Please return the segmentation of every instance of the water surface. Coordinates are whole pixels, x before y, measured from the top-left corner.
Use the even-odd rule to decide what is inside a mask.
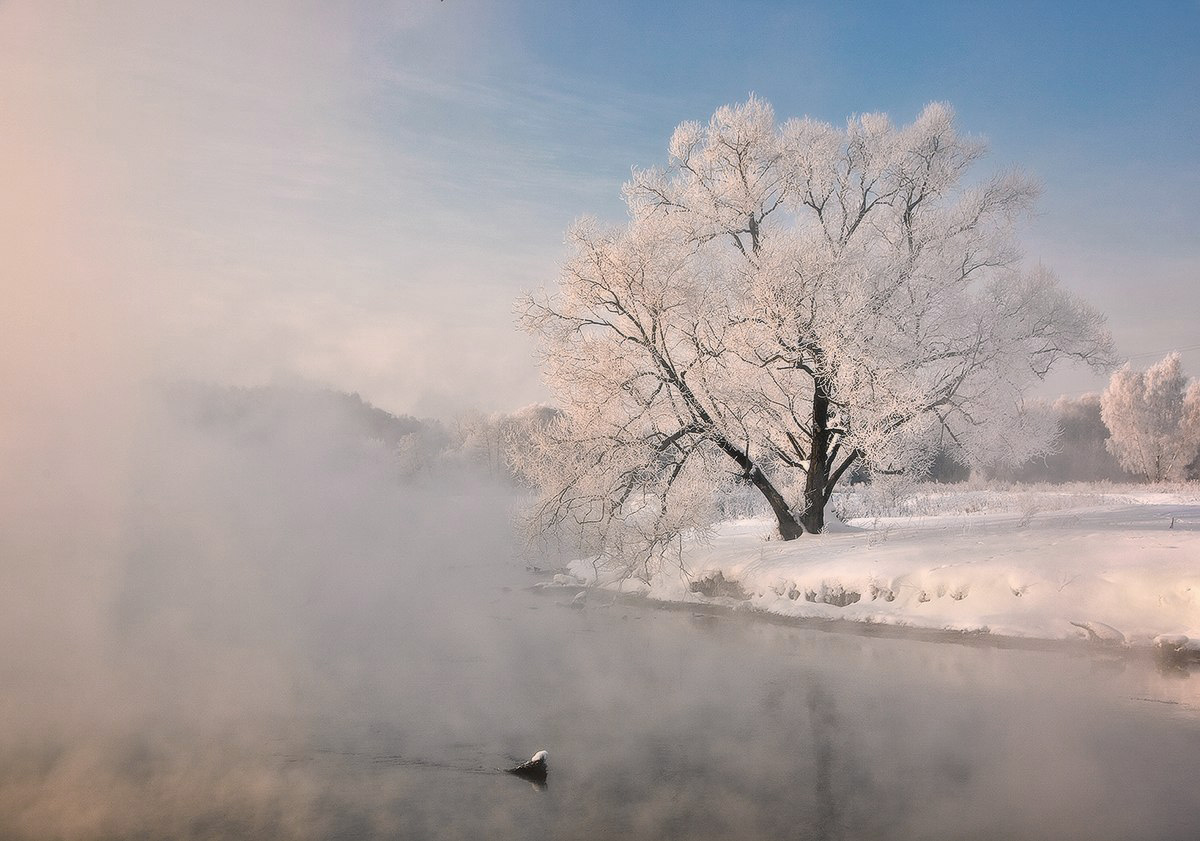
[[[511,495],[472,484],[401,487],[382,471],[346,467],[308,446],[286,450],[206,439],[150,452],[129,497],[97,509],[92,527],[73,506],[45,507],[45,519],[0,534],[6,580],[0,672],[0,837],[7,839],[411,838],[846,839],[1193,839],[1200,836],[1200,678],[1159,674],[1150,660],[881,638],[651,608],[592,594],[585,609],[570,608],[571,593],[536,592],[510,535]],[[541,749],[549,750],[551,771],[544,789],[499,771]]]
[[[143,704],[137,717],[7,741],[0,781],[0,833],[6,837],[279,838],[991,838],[1186,839],[1200,827],[1200,717],[1192,679],[1161,675],[1146,661],[864,637],[616,603],[594,596],[585,610],[568,608],[569,597],[495,584],[480,568],[463,567],[456,586],[453,621],[439,628],[437,607],[415,617],[373,612],[367,637],[334,634],[304,673],[262,673],[251,657],[241,684],[228,683],[228,705],[163,696]],[[544,789],[494,770],[544,747],[550,751],[551,773]]]

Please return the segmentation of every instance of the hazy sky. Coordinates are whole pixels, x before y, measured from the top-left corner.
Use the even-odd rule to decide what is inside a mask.
[[[582,213],[620,219],[619,190],[631,167],[662,164],[672,127],[756,92],[783,117],[808,115],[838,122],[857,112],[881,110],[907,123],[932,99],[952,102],[963,129],[991,140],[993,165],[1019,164],[1042,178],[1045,195],[1023,238],[1029,261],[1041,260],[1108,315],[1121,354],[1144,366],[1169,349],[1186,347],[1185,369],[1200,373],[1200,3],[602,3],[402,0],[398,2],[227,2],[0,0],[0,276],[6,308],[0,339],[0,377],[24,399],[150,377],[192,376],[243,384],[299,380],[353,390],[394,413],[447,414],[463,408],[507,409],[544,398],[528,341],[513,328],[512,302],[521,292],[554,280],[567,224]],[[1078,376],[1054,379],[1052,391],[1079,391],[1098,381]]]

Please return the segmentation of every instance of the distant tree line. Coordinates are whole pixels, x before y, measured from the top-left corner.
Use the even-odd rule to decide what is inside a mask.
[[[1105,481],[1126,482],[1137,478],[1123,469],[1119,461],[1106,446],[1110,433],[1102,419],[1099,394],[1086,394],[1079,397],[1063,397],[1039,408],[1051,414],[1060,430],[1053,452],[1027,461],[1017,466],[999,464],[984,468],[983,475],[1003,481],[1022,483],[1053,483]],[[942,459],[934,466],[943,468],[941,474],[934,472],[930,477],[940,481],[960,481],[967,478],[965,469],[948,459]]]
[[[1173,353],[1143,372],[1132,369],[1128,364],[1115,372],[1103,394],[1087,394],[1080,397],[1063,397],[1050,404],[1032,406],[1032,411],[1050,414],[1060,430],[1053,452],[1015,465],[997,464],[981,468],[983,475],[1003,481],[1027,483],[1050,482],[1200,480],[1200,381],[1187,379],[1182,370],[1178,353]],[[939,450],[927,474],[928,479],[943,482],[965,481],[972,472],[955,460],[947,447]]]
[[[327,469],[381,469],[403,482],[434,482],[467,477],[525,488],[531,483],[518,466],[543,430],[562,415],[556,407],[537,403],[510,412],[467,411],[447,421],[392,414],[365,401],[360,395],[328,389],[269,386],[249,388],[225,387],[194,383],[177,383],[164,390],[171,413],[190,428],[242,447],[270,448],[294,459],[316,460]],[[1060,398],[1050,403],[1029,403],[1028,411],[1050,418],[1060,431],[1051,452],[1016,465],[1000,463],[974,467],[975,474],[1000,481],[1019,483],[1117,482],[1200,479],[1200,384],[1183,376],[1175,354],[1142,373],[1124,367],[1115,373],[1105,393]],[[938,448],[922,478],[947,483],[966,481],[972,473],[947,446]],[[732,481],[719,495],[718,506],[734,504],[732,515],[754,507],[752,487]],[[853,484],[871,480],[872,473],[864,468],[848,477]]]
[[[534,432],[557,415],[557,409],[537,403],[511,412],[466,412],[449,421],[392,414],[363,400],[360,395],[328,389],[269,386],[242,388],[188,382],[173,384],[165,389],[166,403],[175,419],[197,432],[239,447],[272,450],[285,459],[316,462],[329,471],[366,469],[381,470],[404,482],[447,482],[457,479],[487,480],[520,487],[525,482],[512,465],[512,453],[528,447]]]

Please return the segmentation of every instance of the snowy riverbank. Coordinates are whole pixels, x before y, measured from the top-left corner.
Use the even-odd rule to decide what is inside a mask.
[[[623,579],[583,559],[569,565],[570,578],[588,585],[641,593],[652,599],[677,602],[714,602],[791,617],[822,618],[1043,639],[1083,639],[1148,646],[1161,634],[1188,636],[1190,648],[1200,648],[1200,490],[1158,494],[1144,489],[1133,493],[985,494],[973,501],[967,491],[925,496],[918,510],[948,513],[853,518],[826,533],[789,542],[771,540],[772,522],[766,518],[723,522],[707,540],[684,540],[681,557],[687,573],[675,565],[644,579]]]

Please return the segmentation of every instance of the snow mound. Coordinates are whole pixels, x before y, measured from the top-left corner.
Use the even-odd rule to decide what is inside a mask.
[[[1179,520],[1200,522],[1200,507],[1194,495],[1146,494],[1148,502],[1132,503],[1128,497],[1089,497],[1088,507],[1065,508],[1031,518],[1017,511],[853,519],[847,528],[785,542],[762,540],[773,524],[765,519],[736,520],[719,525],[709,539],[684,541],[682,560],[642,581],[628,581],[613,573],[598,573],[592,559],[573,563],[569,571],[585,584],[641,592],[654,599],[685,602],[740,598],[751,609],[793,617],[824,618],[1045,639],[1087,639],[1096,643],[1150,645],[1168,635],[1189,647],[1200,635],[1200,530],[1178,528]]]

